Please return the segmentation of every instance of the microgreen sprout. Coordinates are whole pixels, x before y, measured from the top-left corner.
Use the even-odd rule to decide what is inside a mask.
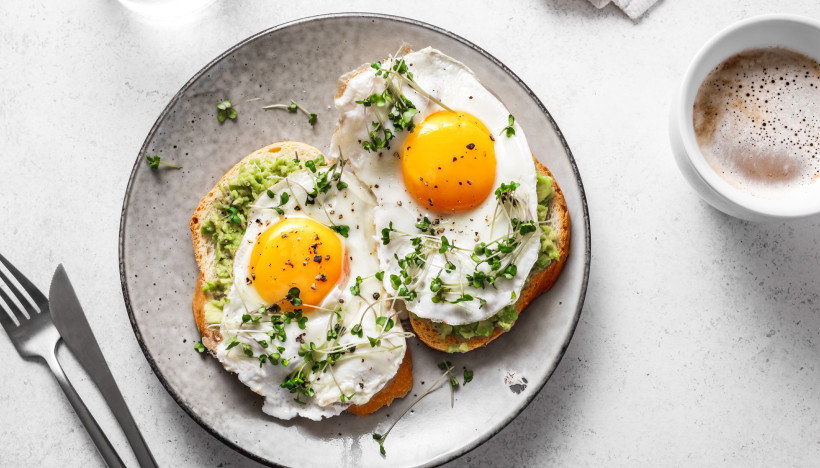
[[[347,238],[349,234],[349,226],[345,225],[332,225],[334,226],[330,226],[331,230],[332,230],[340,234],[342,237]]]
[[[391,284],[393,288],[394,289],[398,290],[402,284],[402,280],[401,279],[398,275],[392,274],[391,273],[390,278]]]
[[[454,400],[453,390],[458,384],[453,375],[453,368],[450,362],[443,362],[439,364],[439,368],[444,371],[432,384],[431,386],[406,408],[396,420],[392,423],[384,434],[375,433],[371,436],[378,442],[381,455],[386,455],[386,451],[384,445],[387,437],[399,421],[420,401],[440,386],[444,379],[448,378],[450,382],[451,394],[451,408]],[[455,380],[455,385],[452,384]]]
[[[498,134],[505,134],[509,138],[515,135],[514,122],[514,117],[511,113],[508,116],[508,126],[504,127],[500,133]]]
[[[230,350],[231,349],[239,344],[238,337],[237,335],[232,335],[226,342],[226,350]]]
[[[227,216],[232,223],[237,224],[241,224],[242,221],[239,215],[239,210],[233,205],[232,205],[228,207],[227,212]]]
[[[198,342],[194,343],[194,349],[200,353],[201,353],[205,352],[206,348],[205,347],[201,341],[196,341]]]
[[[181,169],[181,166],[163,161],[161,160],[159,155],[152,156],[146,156],[150,169],[158,169],[160,165],[165,165],[163,166],[179,169]]]
[[[365,150],[373,152],[383,148],[389,148],[389,143],[395,136],[394,132],[404,131],[411,132],[416,128],[412,118],[418,113],[418,108],[400,91],[405,83],[418,93],[447,110],[452,110],[429,93],[423,90],[415,81],[404,58],[396,57],[388,59],[385,63],[374,62],[370,65],[375,71],[375,75],[384,79],[385,87],[381,92],[375,92],[363,99],[355,102],[369,108],[375,108],[373,114],[376,121],[371,123],[372,129],[369,133],[369,140],[362,141],[362,146]],[[391,122],[393,129],[387,127],[384,118]]]
[[[314,160],[312,165],[308,166],[311,171],[317,175],[314,178],[314,186],[312,191],[307,193],[305,204],[309,205],[314,204],[319,194],[327,193],[334,185],[334,181],[337,190],[341,190],[347,187],[347,184],[341,180],[346,162],[343,158],[340,158],[325,171],[317,171],[316,164],[324,164],[324,159],[321,155]]]
[[[466,385],[467,383],[472,381],[474,373],[472,370],[464,369],[463,376],[463,384]]]
[[[360,285],[361,285],[363,280],[362,280],[361,276],[357,276],[355,280],[355,284],[349,288],[352,295],[357,297],[360,293]]]
[[[520,185],[518,182],[513,181],[508,184],[503,183],[495,190],[496,200],[503,201],[511,195]]]
[[[289,290],[285,299],[289,302],[294,306],[299,306],[303,304],[300,298],[299,299],[300,292],[299,288],[293,287],[289,289]]]
[[[310,112],[300,105],[293,100],[290,100],[291,104],[277,104],[265,106],[264,105],[263,109],[284,109],[294,114],[298,110],[302,111],[306,115],[308,116],[308,123],[312,126],[316,124],[317,118],[317,114]]]
[[[431,224],[430,220],[425,216],[421,222],[415,224],[415,227],[419,229],[422,232],[426,232],[430,230]]]
[[[217,118],[220,123],[223,123],[226,119],[230,119],[235,120],[237,116],[237,112],[235,108],[233,108],[230,99],[226,99],[216,105],[217,109]]]
[[[383,327],[384,332],[386,332],[393,328],[394,324],[394,321],[390,318],[386,316],[381,316],[376,319],[376,323],[381,326]]]
[[[384,228],[381,230],[382,240],[383,244],[385,245],[389,244],[390,240],[390,232],[394,231],[392,221],[391,221],[388,228]]]
[[[452,246],[446,237],[442,235],[441,240],[441,246],[439,249],[439,253],[444,253],[451,249],[451,248],[455,247],[454,244]]]
[[[280,215],[283,215],[284,213],[283,209],[281,207],[288,203],[289,199],[289,196],[287,192],[282,192],[280,195],[280,201],[278,206],[274,207],[275,211]]]

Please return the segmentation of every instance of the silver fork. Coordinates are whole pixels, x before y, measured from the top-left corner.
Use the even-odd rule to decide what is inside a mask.
[[[52,321],[47,299],[35,286],[0,254],[0,260],[28,295],[30,301],[7,276],[0,267],[0,297],[5,304],[5,309],[0,302],[0,322],[20,355],[25,358],[32,357],[41,357],[52,371],[72,406],[87,430],[108,467],[121,467],[125,466],[112,445],[88,409],[67,378],[56,357],[56,347],[61,337]],[[15,303],[2,287],[3,283],[19,301],[19,305]],[[19,308],[20,304],[25,310],[27,315]],[[16,324],[10,317],[16,318]]]

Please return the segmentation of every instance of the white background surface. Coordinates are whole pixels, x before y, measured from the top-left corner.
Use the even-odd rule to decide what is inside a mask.
[[[820,247],[818,219],[771,225],[742,222],[717,212],[701,201],[678,174],[667,141],[668,104],[690,59],[708,38],[734,21],[765,13],[797,13],[820,19],[817,1],[724,0],[663,0],[636,25],[613,6],[597,11],[586,0],[537,0],[510,2],[348,2],[249,1],[217,3],[182,25],[147,24],[112,0],[64,1],[4,0],[0,5],[0,176],[1,252],[46,291],[56,264],[65,264],[114,375],[161,466],[254,466],[253,462],[214,439],[179,408],[152,373],[131,330],[122,297],[118,269],[118,227],[123,194],[140,145],[166,103],[191,76],[224,50],[250,35],[280,23],[317,14],[341,11],[369,11],[402,15],[435,24],[471,40],[504,62],[534,90],[559,124],[575,156],[586,189],[592,225],[592,269],[585,306],[575,335],[555,374],[532,404],[500,434],[451,465],[613,465],[654,466],[750,465],[809,466],[820,460]],[[0,335],[0,466],[103,466],[92,443],[49,371],[43,364],[21,360],[6,336]],[[129,466],[136,463],[121,433],[89,381],[63,353],[70,375]]]

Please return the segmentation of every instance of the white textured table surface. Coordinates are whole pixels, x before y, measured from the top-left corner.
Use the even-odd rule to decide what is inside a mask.
[[[592,269],[585,306],[576,333],[558,369],[533,403],[499,435],[451,465],[470,465],[815,466],[820,458],[820,228],[818,219],[762,226],[739,221],[708,208],[684,182],[673,162],[667,139],[667,106],[691,57],[710,36],[735,21],[762,13],[789,12],[820,18],[820,4],[813,0],[662,1],[636,25],[612,5],[599,12],[584,0],[535,0],[512,2],[348,2],[248,1],[219,3],[185,25],[147,25],[112,0],[66,1],[3,0],[0,4],[0,138],[1,252],[45,290],[57,263],[65,264],[115,376],[160,466],[254,466],[253,462],[214,439],[179,408],[152,373],[130,327],[120,288],[117,247],[120,210],[128,176],[142,141],[167,102],[194,73],[231,45],[261,30],[296,18],[337,11],[369,11],[402,15],[435,24],[471,40],[504,62],[534,90],[558,122],[575,156],[586,189],[592,225]],[[5,335],[0,334],[0,466],[102,466],[93,445],[46,366],[21,360]],[[130,467],[136,463],[118,427],[89,382],[69,359],[67,370]]]

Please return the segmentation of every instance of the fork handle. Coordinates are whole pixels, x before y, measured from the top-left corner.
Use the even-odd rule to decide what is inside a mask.
[[[54,353],[46,353],[49,355],[43,357],[59,383],[63,391],[91,437],[101,455],[108,467],[115,468],[125,467],[123,462],[110,442],[80,397],[67,378]]]

